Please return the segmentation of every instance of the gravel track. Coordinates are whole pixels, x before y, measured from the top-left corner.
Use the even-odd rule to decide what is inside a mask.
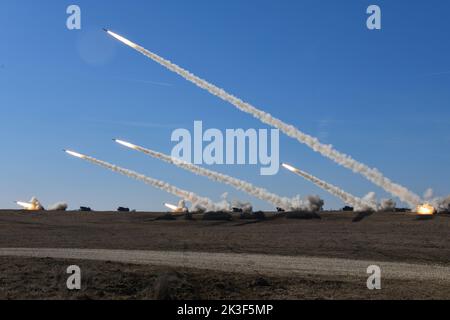
[[[369,265],[379,265],[382,271],[382,278],[389,279],[426,281],[430,280],[450,282],[450,267],[431,264],[419,264],[331,258],[296,256],[280,256],[276,255],[192,252],[157,251],[128,250],[88,249],[74,249],[20,248],[5,248],[0,250],[0,256],[66,259],[102,261],[106,261],[144,265],[179,267],[250,274],[262,274],[272,276],[317,275],[363,277],[367,277],[366,270]]]

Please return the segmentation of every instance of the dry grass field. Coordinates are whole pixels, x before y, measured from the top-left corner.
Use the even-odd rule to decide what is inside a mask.
[[[185,220],[182,216],[173,221],[156,220],[162,213],[66,212],[44,212],[0,211],[0,299],[414,299],[450,299],[450,293],[450,217],[446,215],[437,216],[430,220],[418,220],[415,215],[408,213],[376,213],[354,222],[355,213],[333,212],[321,213],[321,219],[301,220],[278,217],[268,213],[268,220],[241,220],[237,215],[230,221],[203,221],[201,216],[194,216],[194,220]],[[80,265],[83,273],[82,291],[69,292],[64,285],[67,278],[65,268],[72,264]],[[366,288],[366,265],[374,263],[382,267],[382,290],[372,292]]]

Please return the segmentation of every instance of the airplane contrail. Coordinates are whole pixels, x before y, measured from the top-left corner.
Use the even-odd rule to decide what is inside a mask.
[[[192,192],[181,189],[163,181],[148,177],[142,174],[123,168],[117,166],[101,160],[96,159],[92,157],[68,150],[63,150],[68,154],[75,157],[82,159],[94,164],[126,176],[140,181],[157,188],[172,194],[178,197],[189,201],[193,204],[199,204],[207,208],[208,210],[219,211],[222,209],[218,206],[211,200],[207,198],[199,196]]]
[[[149,156],[169,163],[189,171],[195,174],[207,177],[212,180],[227,184],[241,191],[243,191],[255,197],[273,204],[274,206],[282,208],[286,210],[294,209],[291,199],[274,194],[263,188],[257,187],[250,183],[227,175],[204,168],[159,152],[154,151],[119,139],[114,139],[114,141],[128,148],[139,151]]]
[[[119,35],[111,31],[104,29],[109,35],[158,63],[171,71],[176,73],[185,79],[214,95],[228,102],[240,110],[251,115],[264,123],[279,129],[280,131],[306,145],[315,151],[332,160],[338,164],[364,176],[367,179],[382,188],[389,193],[397,197],[412,207],[419,205],[422,202],[420,197],[405,187],[393,182],[382,174],[378,169],[370,167],[354,159],[349,155],[339,152],[331,145],[326,145],[322,143],[316,138],[301,131],[292,125],[286,123],[228,93],[222,89],[200,78],[186,70],[171,62]]]
[[[355,208],[355,211],[364,211],[369,209],[374,210],[378,209],[376,207],[360,198],[353,195],[343,190],[336,186],[326,182],[306,172],[296,168],[290,165],[283,163],[282,166],[286,169],[296,174],[313,183],[334,196],[339,198],[346,204],[351,206]]]

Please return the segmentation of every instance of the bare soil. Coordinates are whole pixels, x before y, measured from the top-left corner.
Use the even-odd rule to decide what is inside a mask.
[[[0,211],[0,248],[68,248],[179,251],[225,253],[244,253],[335,258],[397,262],[450,266],[450,217],[446,215],[437,216],[431,220],[418,220],[415,215],[407,213],[376,213],[354,223],[355,213],[330,212],[321,214],[322,220],[301,220],[269,217],[265,221],[240,220],[238,215],[231,221],[203,221],[202,217],[194,216],[194,221],[185,220],[182,216],[175,221],[154,220],[162,213],[54,212],[33,213],[18,211]],[[368,291],[365,277],[310,275],[280,276],[204,270],[81,260],[47,259],[12,257],[0,257],[0,299],[255,299],[450,299],[450,284],[430,281],[388,279],[383,282],[383,289],[379,291]],[[69,292],[65,286],[67,265],[79,264],[84,273],[83,277],[85,285],[80,292]]]
[[[0,248],[18,247],[116,249],[157,250],[245,253],[266,253],[282,255],[297,255],[393,261],[448,264],[450,260],[450,216],[437,216],[431,220],[419,220],[412,214],[379,213],[369,216],[358,222],[351,222],[357,214],[351,213],[321,213],[322,220],[301,220],[281,218],[263,221],[254,221],[240,220],[237,215],[233,221],[203,221],[201,217],[194,216],[194,221],[184,220],[182,216],[175,221],[154,220],[163,214],[155,213],[82,213],[78,212],[44,213],[34,213],[15,211],[0,211]]]
[[[130,299],[149,300],[187,300],[198,299],[202,300],[255,299],[279,299],[286,300],[309,299],[450,299],[450,286],[437,282],[429,282],[386,280],[382,282],[382,290],[369,291],[366,287],[366,279],[350,277],[314,276],[277,277],[254,274],[243,274],[232,272],[210,272],[194,269],[136,265],[107,262],[85,261],[54,259],[37,259],[9,257],[0,257],[0,299],[35,299],[114,300]],[[74,264],[82,269],[82,287],[80,291],[69,291],[66,286],[67,275],[66,271],[67,267]]]

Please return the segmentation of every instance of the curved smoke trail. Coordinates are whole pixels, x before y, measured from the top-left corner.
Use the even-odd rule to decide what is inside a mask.
[[[227,175],[204,168],[203,168],[180,159],[174,158],[168,155],[138,146],[122,140],[115,139],[114,141],[124,146],[141,152],[152,157],[169,163],[198,175],[203,176],[215,181],[227,184],[239,190],[263,200],[286,210],[293,209],[291,199],[274,194],[263,188],[257,187],[250,183]]]
[[[355,208],[356,211],[376,210],[376,204],[375,206],[370,203],[343,190],[338,187],[324,181],[310,174],[299,169],[293,167],[287,164],[282,164],[283,167],[292,172],[313,183],[324,190],[335,196],[339,198],[345,203]]]
[[[132,42],[125,38],[113,32],[106,30],[111,36],[172,71],[201,88],[222,99],[230,103],[240,110],[250,114],[264,123],[277,128],[287,135],[298,140],[300,143],[305,144],[315,151],[332,160],[338,164],[364,176],[367,179],[403,201],[414,207],[421,203],[420,197],[404,187],[392,181],[383,175],[378,169],[372,168],[354,159],[350,156],[334,149],[332,145],[326,145],[322,143],[316,138],[302,132],[298,129],[247,103],[221,89],[205,80],[198,77],[186,70]]]
[[[211,200],[207,198],[199,196],[194,193],[181,189],[163,181],[148,177],[144,175],[109,163],[101,160],[96,159],[92,157],[84,155],[71,151],[65,150],[66,153],[73,156],[87,161],[110,170],[126,176],[140,181],[157,188],[172,194],[178,197],[189,201],[193,204],[199,204],[207,208],[208,210],[219,211],[222,209],[218,206]]]

